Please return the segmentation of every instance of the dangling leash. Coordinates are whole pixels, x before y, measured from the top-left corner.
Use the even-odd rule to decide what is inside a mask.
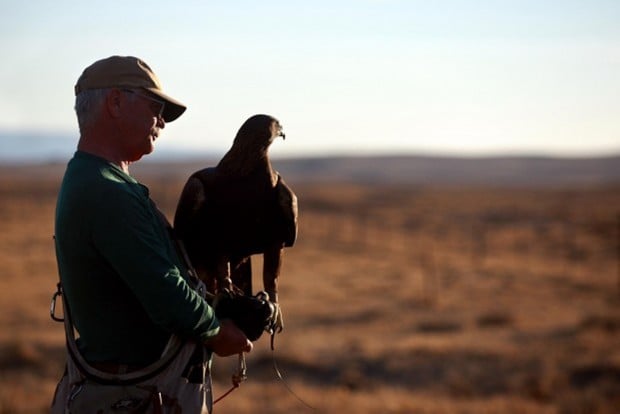
[[[316,408],[310,405],[295,393],[285,380],[279,368],[276,360],[274,343],[276,331],[272,328],[268,331],[270,334],[270,345],[272,357],[272,363],[274,372],[278,380],[284,385],[288,392],[292,395],[302,404],[307,408],[316,412]],[[244,353],[240,353],[239,356],[238,370],[232,375],[232,382],[233,384],[231,388],[213,402],[214,405],[219,402],[232,393],[235,389],[239,388],[240,384],[247,379],[247,367]]]
[[[235,389],[239,388],[240,384],[247,379],[247,368],[244,354],[242,353],[238,354],[239,359],[237,372],[233,373],[232,380],[233,386],[221,396],[215,400],[214,400],[213,404],[216,404],[232,393]]]
[[[277,378],[278,378],[288,391],[293,396],[301,403],[306,407],[311,410],[316,411],[316,408],[310,405],[306,402],[300,397],[296,394],[284,379],[280,371],[276,361],[275,352],[274,342],[275,336],[275,332],[272,330],[271,334],[270,345],[272,353],[272,360],[273,368]]]

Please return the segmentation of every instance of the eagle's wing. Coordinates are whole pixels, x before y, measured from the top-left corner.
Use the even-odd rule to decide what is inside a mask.
[[[272,239],[272,243],[266,246],[263,253],[263,285],[274,305],[276,310],[275,320],[273,328],[278,332],[282,331],[284,325],[282,311],[278,303],[278,280],[281,268],[283,247],[292,247],[297,239],[298,220],[297,222],[298,212],[297,197],[293,192],[286,184],[281,176],[277,173],[277,181],[274,189],[276,205],[272,207],[275,209],[272,216],[274,218],[273,229],[275,239]]]
[[[177,234],[181,239],[185,239],[190,234],[200,212],[203,208],[206,198],[205,190],[202,181],[198,179],[194,174],[188,180],[184,187],[176,209],[174,220],[174,227]]]
[[[278,180],[276,186],[277,200],[280,211],[282,222],[282,234],[283,238],[282,242],[285,247],[289,247],[293,246],[297,238],[298,224],[298,209],[297,198],[293,191],[287,186],[280,174],[278,174]]]
[[[174,234],[183,242],[191,263],[199,277],[204,281],[211,292],[215,291],[216,280],[221,281],[229,277],[227,263],[227,259],[218,254],[213,247],[217,242],[217,237],[209,229],[213,227],[211,214],[209,212],[209,189],[216,173],[211,167],[196,172],[189,178],[184,187],[176,209],[174,221]]]

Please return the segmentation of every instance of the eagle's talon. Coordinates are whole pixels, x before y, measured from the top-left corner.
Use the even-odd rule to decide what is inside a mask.
[[[218,283],[217,291],[222,291],[226,290],[228,291],[232,291],[234,285],[230,277],[224,277],[226,278],[220,280]]]
[[[280,333],[282,332],[284,328],[283,317],[281,308],[278,303],[274,302],[271,302],[274,308],[272,319],[273,320],[271,328],[273,332]]]

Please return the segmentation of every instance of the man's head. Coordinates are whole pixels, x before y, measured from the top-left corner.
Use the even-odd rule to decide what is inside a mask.
[[[176,119],[187,109],[183,104],[163,93],[160,81],[147,64],[135,57],[112,56],[106,59],[100,60],[87,67],[79,78],[75,86],[76,99],[75,108],[80,129],[82,149],[91,144],[91,152],[95,152],[92,145],[98,141],[96,152],[106,152],[107,158],[119,161],[135,161],[154,150],[153,144],[166,123]]]
[[[115,88],[134,90],[142,90],[154,98],[162,100],[165,104],[162,115],[165,122],[171,122],[178,118],[186,109],[185,105],[164,93],[159,79],[147,64],[138,58],[130,56],[111,56],[111,57],[97,61],[85,69],[79,78],[74,88],[76,98],[82,91]]]

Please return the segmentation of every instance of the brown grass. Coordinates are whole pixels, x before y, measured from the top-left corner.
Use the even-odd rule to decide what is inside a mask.
[[[431,188],[290,182],[300,199],[300,236],[296,246],[286,251],[280,292],[286,328],[276,339],[275,357],[287,383],[300,398],[323,413],[620,413],[620,293],[618,283],[618,222],[620,188],[509,190],[482,188]],[[0,414],[45,412],[65,361],[62,325],[49,320],[49,301],[57,279],[52,240],[54,204],[61,171],[38,175],[4,171],[0,176],[0,265],[3,271],[0,280]],[[216,407],[216,413],[266,413],[311,412],[276,379],[267,338],[262,338],[249,358],[249,380]],[[172,216],[185,172],[164,176],[164,172],[140,177],[167,215]],[[216,397],[228,389],[234,360],[215,359],[214,370]]]

